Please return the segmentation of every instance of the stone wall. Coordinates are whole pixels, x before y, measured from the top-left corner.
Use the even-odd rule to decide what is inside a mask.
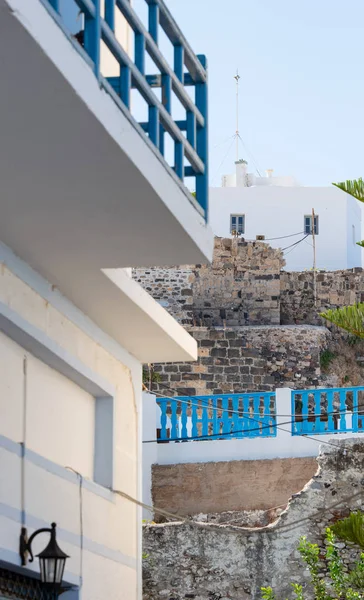
[[[320,272],[316,273],[317,289],[316,307],[314,300],[313,272],[286,272],[282,270],[284,263],[281,251],[272,249],[268,244],[257,242],[245,242],[241,239],[215,238],[214,258],[211,266],[198,265],[169,268],[137,269],[133,271],[134,278],[182,324],[196,326],[230,326],[274,324],[299,324],[324,325],[323,321],[318,315],[325,310],[364,301],[364,270],[360,268],[331,272]]]
[[[184,522],[145,526],[143,533],[143,551],[146,557],[143,561],[144,600],[180,600],[188,598],[198,600],[240,600],[261,598],[260,587],[270,585],[275,589],[277,598],[292,597],[291,581],[306,583],[309,576],[297,552],[300,537],[304,535],[324,549],[323,531],[328,525],[339,517],[348,515],[349,510],[363,509],[364,482],[363,477],[364,443],[361,439],[337,443],[338,448],[326,446],[319,459],[320,471],[304,489],[292,499],[287,509],[273,525],[259,529],[249,529],[208,523]],[[353,563],[360,553],[340,542],[341,552],[347,563]],[[312,590],[305,590],[305,597],[312,597]]]
[[[302,326],[259,326],[212,329],[200,327],[187,328],[198,343],[198,362],[192,363],[154,364],[154,370],[158,375],[159,382],[153,383],[153,390],[169,395],[184,395],[219,394],[234,391],[270,391],[278,387],[306,388],[318,385],[323,381],[320,366],[320,353],[328,344],[330,337],[328,330],[322,327]]]
[[[238,460],[227,462],[216,462],[169,465],[152,465],[152,489],[153,505],[172,513],[184,516],[200,514],[222,513],[226,511],[239,511],[266,510],[273,506],[280,506],[288,503],[290,497],[301,490],[317,471],[317,463],[315,457],[263,460]]]
[[[331,309],[364,301],[364,271],[361,267],[348,270],[331,272],[320,272],[316,274],[316,307],[314,300],[314,291],[313,272],[298,273],[294,272],[280,272],[280,320],[282,324],[303,323],[317,324],[322,325],[323,321],[319,316],[320,312]]]
[[[156,267],[149,269],[135,269],[132,276],[181,323],[186,325],[215,326],[227,325],[232,326],[261,324],[280,324],[280,270],[284,264],[280,250],[273,250],[269,245],[259,242],[245,242],[237,238],[215,238],[214,254],[212,266],[200,265],[179,267],[168,269]]]

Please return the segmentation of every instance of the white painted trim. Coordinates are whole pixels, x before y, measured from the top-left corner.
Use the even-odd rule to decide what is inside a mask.
[[[52,339],[2,302],[0,302],[0,330],[27,351],[95,397],[95,425],[94,438],[95,442],[94,459],[94,480],[102,486],[113,488],[114,444],[114,404],[115,388],[95,372],[90,369],[76,357],[65,350]]]
[[[96,398],[115,395],[115,387],[95,372],[90,369],[76,357],[68,352],[42,331],[30,323],[4,303],[0,302],[0,330],[10,338],[41,361],[57,371],[76,384],[81,388]]]
[[[138,126],[123,114],[119,105],[107,92],[101,89],[98,81],[89,65],[69,41],[62,30],[39,0],[4,0],[20,23],[62,74],[88,108],[92,112],[115,142],[139,170],[169,211],[181,225],[191,239],[191,243],[210,261],[213,249],[213,236],[212,231],[194,205],[194,201],[190,194],[178,180],[170,167],[163,163],[155,150],[152,151]]]
[[[106,350],[127,367],[131,369],[140,367],[139,361],[129,353],[111,337],[100,328],[57,289],[52,287],[52,285],[24,261],[14,254],[10,248],[0,241],[0,262],[7,266],[13,274],[23,281],[45,300],[83,331],[87,335]]]
[[[61,478],[75,485],[79,485],[79,481],[77,476],[75,473],[29,449],[25,449],[25,453],[24,453],[26,460],[56,476]],[[93,481],[87,479],[83,479],[83,487],[90,492],[103,498],[111,502],[115,503],[115,496],[111,490]],[[15,442],[6,436],[0,435],[0,448],[17,455],[18,457],[22,457],[22,448],[21,443]]]

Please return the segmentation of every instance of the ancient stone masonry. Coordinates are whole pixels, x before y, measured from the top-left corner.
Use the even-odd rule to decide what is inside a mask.
[[[215,238],[214,254],[212,266],[197,265],[172,268],[135,269],[132,276],[185,327],[197,341],[199,346],[199,358],[197,363],[155,365],[154,370],[160,374],[160,383],[153,386],[156,391],[165,392],[165,385],[176,390],[176,394],[206,394],[239,391],[273,390],[277,386],[291,386],[295,388],[342,384],[342,377],[346,383],[362,384],[362,372],[352,373],[348,365],[357,363],[353,351],[341,370],[339,378],[329,380],[320,370],[320,353],[342,335],[332,335],[319,314],[325,310],[364,300],[364,270],[358,268],[345,271],[317,273],[317,299],[315,307],[312,272],[296,273],[284,272],[282,253],[261,242],[248,242],[235,238]]]
[[[280,271],[284,263],[280,252],[261,242],[245,242],[238,239],[230,239],[215,238],[214,258],[211,266],[198,265],[164,269],[156,267],[144,270],[136,269],[133,273],[134,278],[180,322],[186,325],[197,325],[213,327],[225,325],[232,326],[261,324],[280,324]]]
[[[342,271],[317,273],[317,297],[315,306],[314,299],[313,272],[285,272],[281,252],[261,242],[245,242],[239,239],[229,239],[215,238],[214,258],[211,266],[200,265],[169,268],[135,269],[133,275],[135,279],[180,322],[185,325],[210,326],[230,326],[274,324],[297,324],[324,325],[319,313],[327,309],[364,301],[364,269],[358,268]]]
[[[300,273],[294,272],[280,272],[280,320],[282,324],[290,324],[294,323],[301,324],[305,323],[322,325],[323,321],[318,313],[331,309],[364,301],[364,271],[361,267],[348,270],[331,272],[320,272],[316,274],[317,288],[317,299],[315,307],[314,298],[313,272]]]
[[[187,328],[198,343],[198,361],[194,363],[154,364],[154,369],[159,375],[159,382],[154,383],[153,389],[166,394],[165,386],[170,387],[166,395],[172,395],[174,390],[177,395],[219,394],[234,391],[270,391],[278,387],[306,388],[318,385],[321,381],[320,358],[321,350],[326,347],[330,336],[328,330],[322,327],[300,326],[260,326],[255,327],[242,327],[213,329],[200,327]]]
[[[145,526],[143,534],[143,551],[146,557],[143,562],[144,600],[183,600],[188,598],[196,600],[239,600],[250,599],[257,600],[261,598],[260,587],[269,585],[273,587],[278,598],[292,598],[291,582],[306,583],[309,575],[296,550],[300,537],[304,535],[324,549],[324,529],[339,517],[347,516],[350,510],[364,509],[364,482],[363,477],[364,455],[364,441],[353,440],[337,443],[338,449],[326,446],[319,458],[320,470],[302,491],[293,497],[287,509],[274,524],[263,528],[244,528],[208,523],[184,522]],[[358,550],[339,542],[340,550],[346,565],[352,565],[359,556]],[[305,598],[314,597],[309,587],[305,592]]]

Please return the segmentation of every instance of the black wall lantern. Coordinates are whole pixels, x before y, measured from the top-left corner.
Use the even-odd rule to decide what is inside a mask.
[[[52,523],[50,528],[43,528],[35,531],[28,540],[26,528],[22,528],[20,539],[20,548],[19,552],[23,567],[27,564],[28,553],[30,555],[29,562],[33,562],[34,558],[32,551],[31,545],[35,537],[42,533],[50,533],[50,541],[44,550],[37,555],[39,559],[40,567],[40,574],[42,583],[50,589],[54,591],[59,589],[62,582],[66,560],[69,556],[60,549],[56,540],[56,523]]]

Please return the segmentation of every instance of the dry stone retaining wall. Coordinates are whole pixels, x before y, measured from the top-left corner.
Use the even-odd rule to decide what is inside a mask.
[[[364,301],[364,271],[361,267],[349,270],[330,272],[320,272],[316,274],[316,286],[317,290],[316,307],[314,300],[314,293],[313,272],[298,273],[294,272],[281,272],[280,277],[280,319],[282,324],[300,323],[323,324],[323,320],[319,316],[320,312],[331,309]]]
[[[291,582],[308,583],[308,574],[300,558],[297,548],[300,537],[305,534],[311,542],[316,542],[324,550],[323,532],[328,525],[339,517],[347,515],[350,510],[363,509],[364,483],[363,475],[364,457],[364,441],[357,439],[351,441],[337,443],[339,449],[326,446],[319,459],[320,471],[302,491],[294,496],[288,507],[275,524],[261,529],[244,529],[207,523],[199,524],[189,522],[173,523],[145,526],[143,534],[143,551],[146,557],[143,561],[144,600],[183,600],[187,598],[197,600],[240,600],[261,598],[260,587],[272,585],[278,598],[292,598]],[[352,564],[360,553],[340,543],[341,551],[346,564]],[[313,598],[312,590],[307,588],[304,597]]]
[[[167,394],[186,395],[219,394],[234,391],[271,391],[278,387],[290,387],[301,389],[318,385],[324,381],[320,367],[320,353],[327,345],[331,335],[324,327],[299,326],[258,326],[256,327],[241,327],[222,329],[196,327],[187,329],[198,342],[198,361],[194,363],[178,363],[154,365],[154,369],[158,374],[160,381],[153,384],[153,390],[166,394],[166,387],[171,388]]]
[[[214,256],[212,266],[197,265],[168,268],[134,269],[133,277],[182,324],[213,327],[225,325],[232,326],[274,324],[303,324],[320,325],[324,324],[318,314],[328,309],[364,301],[364,270],[360,268],[331,272],[320,272],[316,274],[317,289],[316,306],[314,300],[313,272],[287,272],[283,271],[284,263],[281,252],[262,242],[245,242],[241,239],[215,238]]]

